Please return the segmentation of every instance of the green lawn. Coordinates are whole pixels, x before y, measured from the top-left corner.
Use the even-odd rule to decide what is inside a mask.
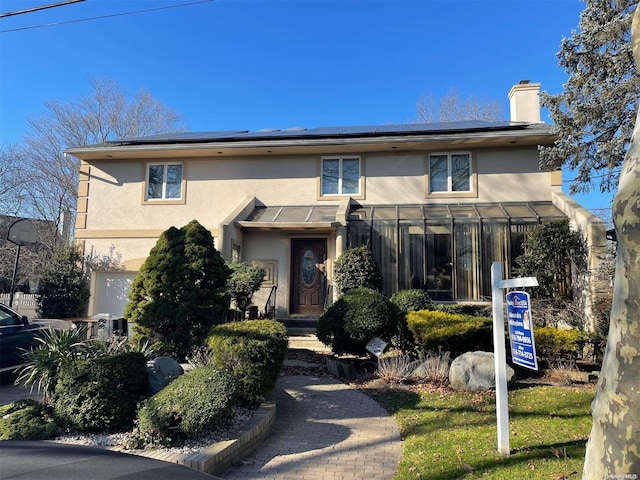
[[[482,393],[423,392],[395,390],[383,390],[375,393],[375,398],[393,414],[400,426],[404,440],[403,454],[395,480],[419,479],[424,480],[437,480],[466,478],[499,479],[577,479],[581,477],[586,443],[591,427],[590,405],[595,393],[595,385],[575,386],[535,386],[509,391],[509,424],[511,455],[507,457],[497,454],[497,433],[494,394]]]

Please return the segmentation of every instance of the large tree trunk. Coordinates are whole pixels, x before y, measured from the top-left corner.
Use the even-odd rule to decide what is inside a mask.
[[[592,405],[593,426],[587,446],[583,476],[583,480],[603,480],[609,478],[640,479],[640,114],[639,110],[630,147],[623,164],[618,190],[613,203],[613,215],[618,243],[614,295],[608,339],[596,395]],[[632,41],[636,66],[640,69],[640,9],[635,10],[632,29]]]

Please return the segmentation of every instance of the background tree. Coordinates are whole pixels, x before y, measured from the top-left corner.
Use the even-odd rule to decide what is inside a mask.
[[[257,264],[248,264],[241,262],[229,262],[227,265],[231,272],[230,276],[227,283],[227,291],[231,299],[235,301],[236,307],[244,313],[251,303],[253,295],[260,287],[266,274],[266,270]]]
[[[431,94],[422,95],[417,102],[417,113],[419,121],[424,123],[447,122],[476,120],[493,121],[500,120],[502,115],[500,102],[495,100],[485,100],[472,95],[464,99],[460,98],[458,91],[452,88],[444,97],[438,99]]]
[[[44,318],[67,318],[80,317],[85,315],[90,294],[89,287],[85,274],[82,255],[76,245],[66,244],[58,247],[50,263],[46,264],[36,291],[37,295],[37,306],[38,314]]]
[[[566,165],[576,171],[577,176],[570,186],[571,193],[589,192],[597,178],[601,191],[611,191],[617,184],[621,164],[628,147],[640,96],[640,78],[634,66],[630,37],[631,19],[638,0],[586,0],[586,7],[580,16],[579,29],[568,38],[563,38],[558,56],[560,64],[569,75],[563,91],[555,96],[543,91],[541,97],[542,105],[548,109],[554,127],[560,138],[553,147],[540,147],[542,166],[547,169],[556,169]]]
[[[28,118],[29,128],[20,147],[18,157],[22,159],[22,167],[28,179],[24,189],[25,194],[19,213],[24,216],[52,221],[59,230],[70,229],[75,215],[79,163],[75,158],[63,154],[63,150],[69,147],[101,143],[119,138],[143,136],[184,129],[180,115],[176,113],[154,98],[143,88],[132,96],[115,82],[107,78],[90,78],[89,83],[92,90],[91,95],[81,95],[78,99],[65,101],[53,100],[45,103],[45,111],[42,115]]]
[[[183,130],[184,126],[180,115],[152,97],[148,91],[141,89],[135,94],[131,95],[115,82],[107,78],[93,78],[89,80],[91,91],[90,95],[81,95],[78,99],[65,101],[54,100],[45,103],[44,114],[28,119],[29,128],[21,144],[0,146],[0,212],[9,216],[37,219],[40,241],[36,253],[22,255],[19,272],[28,278],[33,272],[42,272],[42,266],[49,261],[58,244],[68,242],[75,217],[79,163],[75,158],[63,155],[63,150],[68,147],[99,143],[118,138],[133,137]],[[7,265],[13,266],[13,245],[6,242],[6,234],[0,237],[0,266]],[[0,277],[5,277],[4,269],[0,270]]]
[[[136,323],[135,332],[155,342],[161,342],[164,352],[182,360],[190,353],[193,347],[202,345],[207,333],[220,322],[228,301],[226,294],[226,283],[230,272],[220,254],[215,248],[211,233],[194,220],[180,229],[173,227],[163,232],[142,266],[132,285],[124,316]]]

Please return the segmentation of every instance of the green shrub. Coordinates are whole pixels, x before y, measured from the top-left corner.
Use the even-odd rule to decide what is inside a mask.
[[[231,372],[240,381],[240,392],[241,400],[248,403],[260,402],[273,389],[287,353],[288,345],[288,340],[286,328],[282,323],[272,320],[247,320],[220,325],[213,329],[207,341],[211,354],[211,361],[216,367]]]
[[[406,314],[411,311],[428,310],[435,310],[437,307],[426,291],[418,289],[406,289],[393,294],[390,299],[393,304],[397,306],[400,311],[405,317],[400,323],[398,335],[394,342],[400,349],[406,352],[415,349],[415,342],[412,334],[408,327],[406,320]]]
[[[212,365],[204,365],[183,374],[162,390],[146,401],[144,407],[137,413],[136,432],[143,444],[170,444],[182,439],[195,438],[207,432],[230,424],[233,418],[233,410],[237,403],[239,388],[238,380],[230,373],[220,370]]]
[[[451,353],[452,358],[468,351],[480,350],[485,351],[493,351],[492,326],[492,319],[467,315],[452,314],[444,312],[423,310],[416,312],[408,312],[407,317],[408,325],[421,349],[425,352],[436,351],[440,348]]]
[[[373,337],[379,337],[388,342],[392,342],[399,334],[404,317],[396,306],[379,292],[366,288],[357,288],[348,292],[324,312],[320,318],[317,333],[318,339],[326,345],[331,346],[333,352],[339,354],[348,353],[358,355],[366,355],[366,345]]]
[[[75,362],[60,369],[54,395],[54,405],[57,416],[64,424],[82,431],[115,431],[130,428],[136,415],[138,405],[143,399],[148,387],[146,363],[143,353],[129,352],[107,357],[94,358]]]
[[[346,293],[355,288],[368,288],[373,290],[380,291],[382,287],[382,277],[378,266],[372,254],[367,245],[357,247],[344,251],[336,260],[334,264],[334,280],[338,293],[342,294]]]
[[[53,409],[32,399],[22,399],[0,407],[0,440],[46,440],[56,438],[58,427],[54,420]]]
[[[402,290],[392,295],[390,299],[400,310],[402,313],[406,314],[411,311],[428,310],[435,310],[435,304],[426,291],[417,289],[408,289],[406,290]]]
[[[258,264],[248,264],[241,262],[226,262],[229,268],[231,273],[227,283],[227,293],[230,298],[235,301],[236,307],[244,314],[251,303],[253,295],[260,287],[266,274],[266,270]]]
[[[544,362],[550,365],[565,362],[574,362],[580,358],[584,346],[588,338],[588,334],[582,331],[561,329],[550,327],[540,327],[534,329],[534,334],[536,353],[541,362]]]

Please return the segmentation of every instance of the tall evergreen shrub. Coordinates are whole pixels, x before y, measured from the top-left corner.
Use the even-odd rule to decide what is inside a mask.
[[[226,283],[230,272],[219,252],[215,249],[212,234],[195,220],[180,229],[172,227],[163,233],[145,261],[133,283],[125,313],[126,318],[136,323],[136,333],[161,343],[165,352],[183,360],[193,347],[202,345],[208,332],[221,321],[223,312],[227,307]]]

